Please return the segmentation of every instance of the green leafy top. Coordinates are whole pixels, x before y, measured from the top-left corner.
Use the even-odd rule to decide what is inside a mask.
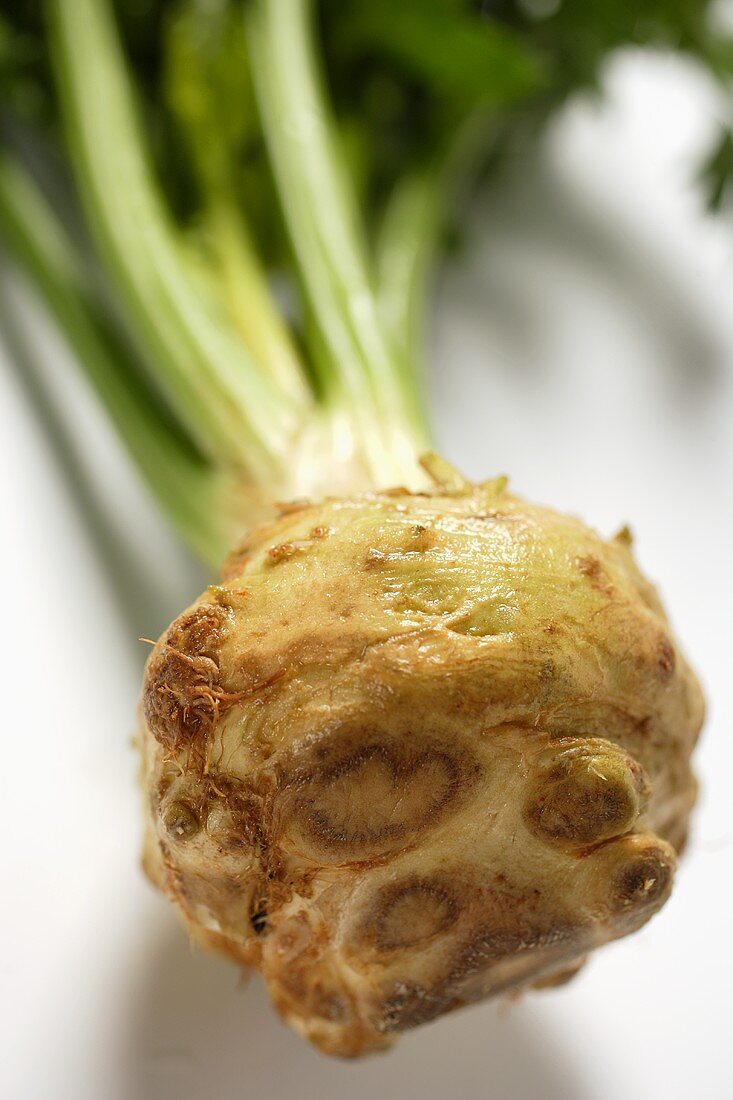
[[[709,0],[398,0],[268,0],[68,0],[28,0],[0,19],[0,91],[5,152],[0,160],[0,231],[53,312],[154,490],[193,546],[215,561],[236,529],[273,493],[323,490],[341,467],[350,485],[415,478],[415,453],[426,439],[419,395],[420,322],[427,273],[436,254],[452,195],[478,177],[516,134],[536,131],[570,94],[599,87],[604,63],[611,52],[627,45],[686,51],[725,83],[733,60],[732,44],[712,30]],[[720,202],[733,166],[730,134],[726,132],[705,171],[711,198]]]

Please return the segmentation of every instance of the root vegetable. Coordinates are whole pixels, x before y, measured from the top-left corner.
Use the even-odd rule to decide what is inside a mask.
[[[658,597],[634,564],[626,534],[606,542],[581,522],[509,496],[501,481],[470,484],[432,464],[443,482],[424,494],[399,490],[298,505],[254,530],[230,558],[221,584],[211,588],[169,628],[150,656],[144,685],[142,742],[148,827],[145,864],[152,879],[174,900],[195,940],[261,972],[279,1013],[325,1053],[351,1056],[388,1046],[400,1032],[462,1005],[503,991],[561,981],[597,946],[639,928],[666,902],[696,791],[688,761],[703,717],[700,690],[671,633]]]

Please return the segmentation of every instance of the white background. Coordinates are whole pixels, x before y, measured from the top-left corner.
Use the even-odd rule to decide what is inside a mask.
[[[693,839],[670,904],[644,931],[601,952],[574,985],[507,1005],[480,1005],[411,1034],[388,1056],[358,1064],[331,1063],[302,1044],[274,1017],[256,980],[245,987],[229,964],[192,953],[170,910],[145,884],[138,866],[140,829],[132,736],[144,637],[154,637],[197,591],[203,578],[167,531],[82,384],[16,282],[7,288],[1,319],[6,341],[0,380],[2,770],[1,980],[2,1094],[12,1100],[150,1100],[403,1097],[515,1100],[680,1100],[730,1097],[733,866],[731,698],[731,485],[733,477],[733,218],[708,218],[690,181],[721,107],[702,77],[672,61],[624,58],[609,73],[610,98],[602,112],[589,104],[567,111],[539,156],[520,155],[478,209],[461,258],[443,274],[431,341],[433,403],[439,447],[471,476],[509,472],[515,491],[582,515],[607,534],[630,520],[643,566],[660,584],[679,634],[704,678],[711,712],[697,762],[703,788]],[[15,336],[29,322],[37,355],[27,362]]]

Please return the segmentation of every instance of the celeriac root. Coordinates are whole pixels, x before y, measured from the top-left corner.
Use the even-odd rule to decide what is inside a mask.
[[[261,971],[275,1005],[288,1022],[326,1053],[353,1056],[388,1045],[398,1033],[471,1001],[527,985],[552,985],[570,975],[594,947],[637,929],[666,902],[696,791],[688,761],[703,717],[701,690],[672,637],[658,597],[632,561],[627,531],[606,542],[579,521],[515,499],[500,481],[474,485],[437,471],[443,484],[424,494],[398,490],[285,507],[278,518],[257,528],[230,557],[221,585],[212,587],[170,627],[149,658],[144,689],[143,753],[148,829],[145,864],[153,880],[176,902],[195,940]]]

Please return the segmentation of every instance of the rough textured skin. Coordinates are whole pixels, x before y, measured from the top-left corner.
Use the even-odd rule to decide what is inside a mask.
[[[148,824],[146,866],[151,877],[177,903],[195,939],[261,971],[279,1013],[324,1052],[349,1056],[387,1046],[399,1032],[466,1003],[520,986],[557,984],[571,976],[592,948],[639,928],[666,901],[696,792],[688,761],[702,721],[701,690],[672,637],[658,598],[632,562],[627,532],[608,542],[575,519],[519,501],[496,482],[414,494],[402,490],[284,508],[278,519],[255,530],[230,558],[222,585],[212,587],[162,636],[148,662],[143,697],[143,768]]]

